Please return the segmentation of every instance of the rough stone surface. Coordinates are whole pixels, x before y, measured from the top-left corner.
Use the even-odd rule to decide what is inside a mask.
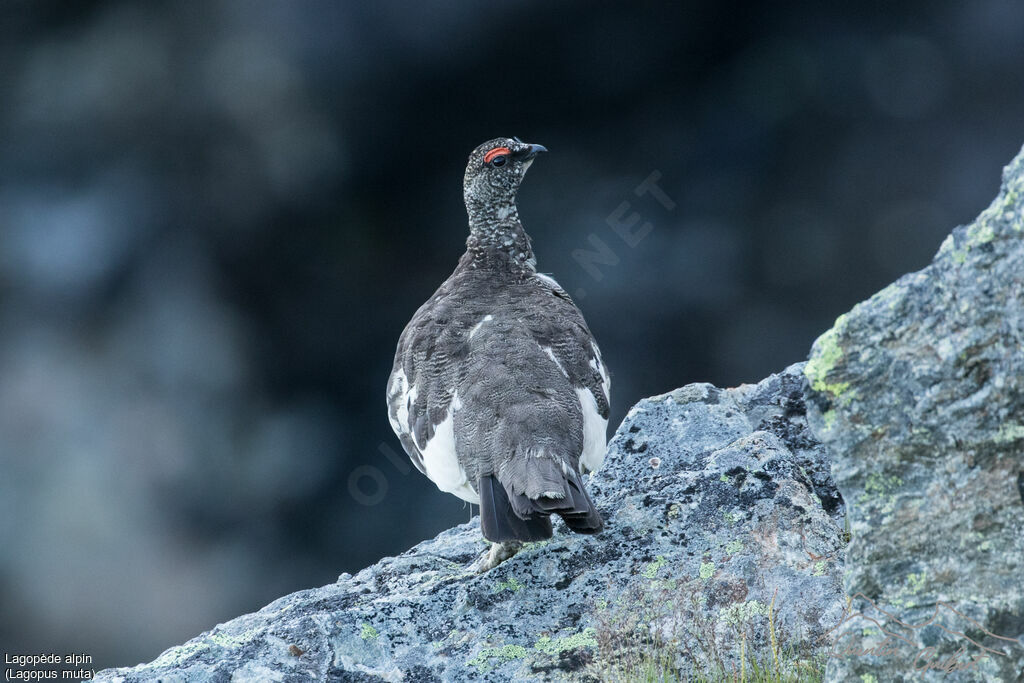
[[[475,520],[323,588],[295,593],[169,650],[149,665],[100,672],[98,681],[501,680],[600,679],[635,651],[637,629],[671,645],[675,667],[727,668],[736,663],[736,634],[746,634],[748,652],[765,651],[767,607],[773,605],[776,629],[788,647],[832,649],[827,681],[1019,680],[1024,668],[1024,191],[1024,152],[1006,170],[1000,195],[972,225],[954,230],[928,268],[902,278],[840,318],[815,344],[807,365],[795,365],[757,384],[726,390],[698,383],[643,401],[630,412],[610,444],[607,463],[589,485],[608,524],[596,538],[559,533],[552,541],[531,546],[484,576],[466,570],[484,547]],[[853,540],[847,550],[841,528],[848,511]],[[684,623],[668,606],[688,600]]]
[[[101,681],[349,680],[354,681],[589,680],[610,669],[627,645],[610,630],[618,617],[660,606],[664,596],[687,595],[715,642],[721,664],[735,663],[736,633],[748,632],[747,653],[767,648],[767,611],[773,600],[776,628],[791,646],[809,645],[839,621],[845,602],[841,593],[843,503],[831,482],[825,451],[806,427],[804,369],[798,364],[759,383],[726,391],[701,383],[638,403],[617,431],[604,467],[588,486],[607,523],[604,533],[590,538],[557,530],[553,541],[532,545],[484,576],[466,570],[484,548],[476,519],[334,584],[289,595],[260,610],[225,623],[141,666],[100,672]],[[677,647],[682,665],[714,666],[715,661],[670,614],[657,611],[650,628]]]
[[[850,509],[852,537],[844,582],[854,610],[878,621],[876,625],[860,617],[844,625],[842,647],[887,650],[882,656],[853,655],[829,661],[828,680],[902,681],[907,680],[1021,680],[1024,670],[1024,429],[1024,152],[1006,169],[999,197],[969,226],[957,228],[942,245],[932,264],[895,282],[838,319],[834,327],[816,341],[805,371],[814,391],[810,418],[813,431],[833,452],[833,475]],[[914,672],[937,658],[967,667],[947,675],[944,671]],[[938,614],[938,625],[915,628]],[[979,655],[988,656],[972,667],[969,663]]]

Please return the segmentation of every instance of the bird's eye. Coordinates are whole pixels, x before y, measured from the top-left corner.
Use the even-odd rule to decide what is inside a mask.
[[[507,160],[507,155],[511,154],[511,150],[506,147],[496,147],[487,152],[484,156],[483,160],[484,164],[491,164],[492,166],[499,167],[504,165]]]

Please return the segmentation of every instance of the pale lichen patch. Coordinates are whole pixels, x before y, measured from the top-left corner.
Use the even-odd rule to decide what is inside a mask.
[[[839,335],[846,323],[848,314],[843,314],[836,321],[833,327],[818,338],[812,348],[811,356],[804,368],[804,373],[812,388],[819,392],[829,394],[834,398],[840,398],[849,388],[851,384],[847,381],[830,381],[829,377],[844,355],[838,341]],[[847,401],[852,397],[847,397]]]

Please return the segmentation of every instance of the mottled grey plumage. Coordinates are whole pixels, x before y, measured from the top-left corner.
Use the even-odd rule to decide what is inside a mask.
[[[537,273],[530,240],[519,221],[514,199],[521,180],[537,152],[544,148],[503,137],[482,144],[470,156],[464,180],[464,196],[470,221],[467,249],[454,272],[416,313],[401,336],[387,393],[390,420],[412,462],[442,489],[481,506],[482,533],[492,541],[534,540],[551,537],[550,513],[560,514],[572,529],[589,534],[600,530],[602,522],[584,489],[580,473],[599,468],[605,452],[605,429],[609,412],[609,380],[597,346],[581,314],[567,293],[551,278]]]

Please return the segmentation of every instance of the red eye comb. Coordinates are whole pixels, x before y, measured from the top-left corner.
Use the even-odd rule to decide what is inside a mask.
[[[511,154],[511,150],[506,147],[499,147],[492,149],[486,153],[483,159],[484,163],[490,163],[496,156],[503,155],[507,155]]]

